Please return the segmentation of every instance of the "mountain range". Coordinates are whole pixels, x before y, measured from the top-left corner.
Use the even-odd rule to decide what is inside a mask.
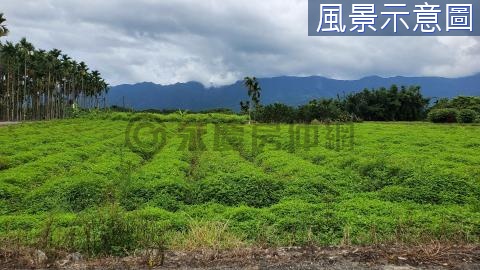
[[[394,84],[407,86],[414,85],[421,86],[422,93],[426,96],[431,98],[452,97],[460,95],[469,96],[480,96],[480,74],[458,78],[428,77],[404,77],[400,76],[385,78],[377,76],[371,76],[356,80],[338,80],[319,76],[301,77],[286,76],[258,79],[262,88],[261,97],[263,105],[278,102],[294,105],[304,104],[313,99],[324,97],[333,97],[359,91],[368,88],[388,87]],[[241,80],[233,84],[219,87],[206,87],[198,82],[191,82],[163,85],[146,82],[134,84],[125,84],[111,87],[107,95],[108,104],[133,108],[137,110],[156,109],[186,109],[194,111],[218,108],[229,108],[238,112],[240,100],[247,100],[246,90]]]

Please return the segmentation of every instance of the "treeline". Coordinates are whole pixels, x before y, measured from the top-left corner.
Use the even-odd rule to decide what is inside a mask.
[[[101,98],[108,86],[97,71],[89,72],[87,65],[83,62],[78,63],[59,50],[55,49],[47,52],[43,50],[37,50],[26,39],[22,39],[19,43],[15,44],[8,42],[0,45],[0,120],[12,121],[37,120],[63,118],[68,116],[68,110],[74,106],[89,107],[98,107],[104,105],[105,100]]]
[[[146,113],[163,114],[163,115],[179,113],[190,114],[210,114],[214,113],[225,114],[232,114],[230,115],[236,114],[234,111],[228,108],[217,108],[204,110],[194,111],[178,109],[155,109],[139,110],[135,110],[132,108],[125,108],[120,106],[114,105],[109,108],[110,111],[117,112],[135,112]]]
[[[258,107],[253,114],[254,120],[261,122],[309,123],[313,121],[322,121],[322,122],[335,121],[418,121],[426,118],[428,106],[430,100],[422,95],[419,86],[399,87],[393,85],[388,89],[383,87],[378,89],[365,89],[361,92],[348,94],[342,97],[332,98],[324,98],[312,100],[307,104],[296,107],[289,106],[284,104],[278,103]]]
[[[445,98],[440,100],[436,101],[434,106],[432,106],[428,115],[428,119],[433,122],[440,123],[467,123],[480,122],[480,97],[470,97],[460,96],[450,100]]]
[[[5,121],[44,120],[68,117],[69,111],[77,107],[96,107],[105,106],[106,102],[102,95],[106,92],[108,85],[101,77],[98,71],[90,71],[85,63],[72,60],[69,56],[56,49],[49,51],[37,49],[24,38],[19,42],[15,44],[11,42],[0,43],[0,120]],[[0,36],[4,35],[9,32],[4,25],[5,20],[0,13]]]

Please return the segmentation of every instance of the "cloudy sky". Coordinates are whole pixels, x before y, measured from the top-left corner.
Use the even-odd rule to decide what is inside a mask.
[[[111,85],[148,81],[165,84],[195,80],[207,85],[219,85],[231,83],[248,75],[267,77],[282,75],[319,75],[341,79],[354,79],[370,75],[391,76],[402,75],[406,76],[429,75],[452,77],[464,76],[480,72],[480,39],[468,37],[307,37],[307,0],[95,0],[1,0],[0,11],[5,13],[11,33],[8,40],[16,41],[25,36],[39,48],[46,49],[58,48],[76,59],[85,61],[91,68],[100,70]]]

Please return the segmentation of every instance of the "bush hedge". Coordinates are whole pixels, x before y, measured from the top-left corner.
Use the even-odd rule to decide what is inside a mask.
[[[458,114],[458,121],[461,123],[474,123],[477,119],[478,115],[476,111],[469,109],[462,109],[464,110],[460,110]]]
[[[437,123],[456,123],[459,113],[460,112],[456,109],[452,109],[449,108],[445,109],[437,109],[430,111],[428,115],[428,119],[432,122]]]

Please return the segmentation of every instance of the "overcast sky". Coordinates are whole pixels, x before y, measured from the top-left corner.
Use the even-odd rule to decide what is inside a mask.
[[[79,61],[84,60],[92,69],[98,69],[111,85],[148,81],[165,84],[195,80],[207,85],[229,84],[248,75],[267,77],[282,75],[319,75],[341,79],[355,79],[369,75],[392,76],[400,75],[409,76],[430,75],[452,77],[470,75],[480,72],[480,38],[466,37],[307,37],[307,0],[52,0],[1,0],[0,11],[5,13],[10,31],[9,40],[16,41],[25,36],[39,48],[46,49],[58,48]]]

